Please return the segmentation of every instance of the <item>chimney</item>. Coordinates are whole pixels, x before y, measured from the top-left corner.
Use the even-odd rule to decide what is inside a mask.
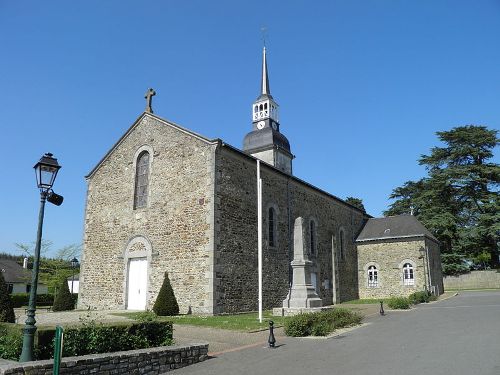
[[[26,269],[28,268],[28,259],[26,256],[23,260],[23,268]]]

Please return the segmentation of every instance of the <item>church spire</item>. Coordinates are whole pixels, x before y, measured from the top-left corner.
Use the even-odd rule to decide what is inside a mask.
[[[292,174],[292,161],[293,157],[288,140],[280,131],[279,116],[279,106],[271,95],[270,90],[267,65],[266,49],[264,45],[262,56],[262,69],[260,95],[252,105],[252,131],[245,136],[243,143],[243,151],[269,164],[286,173]]]
[[[260,97],[268,96],[272,98],[270,91],[269,81],[268,74],[267,66],[266,53],[266,49],[267,48],[263,47],[262,66],[261,88],[261,93]]]

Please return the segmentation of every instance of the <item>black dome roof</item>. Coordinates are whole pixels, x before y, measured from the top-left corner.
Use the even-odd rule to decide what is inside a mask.
[[[260,130],[255,130],[247,134],[244,139],[243,144],[243,151],[247,152],[262,149],[267,149],[271,148],[275,146],[290,152],[290,146],[289,142],[285,136],[281,133],[277,131],[270,127],[266,127]]]

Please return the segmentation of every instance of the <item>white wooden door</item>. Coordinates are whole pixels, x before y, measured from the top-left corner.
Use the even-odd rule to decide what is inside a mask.
[[[127,310],[145,310],[146,306],[147,282],[147,259],[143,258],[138,258],[129,260],[128,275],[128,281],[127,283],[128,287]]]

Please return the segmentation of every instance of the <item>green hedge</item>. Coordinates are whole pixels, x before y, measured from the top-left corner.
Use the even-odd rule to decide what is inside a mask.
[[[21,330],[23,326],[17,324],[9,323],[0,323],[0,358],[8,359],[13,360],[19,360],[22,348],[22,332]]]
[[[408,298],[404,297],[392,297],[387,300],[387,304],[389,308],[394,309],[409,309],[410,307],[410,301]]]
[[[15,294],[11,294],[11,299],[13,303],[14,308],[19,308],[24,306],[28,306],[29,302],[29,293],[19,293]],[[54,295],[50,294],[37,294],[37,306],[52,306],[54,301]]]
[[[172,322],[153,321],[147,322],[116,324],[98,324],[92,323],[77,327],[69,327],[64,329],[64,337],[63,356],[74,356],[121,351],[169,345],[173,345],[173,329]],[[2,324],[0,328],[0,358],[18,360],[22,346],[22,325],[8,325]],[[55,328],[42,328],[37,329],[35,344],[35,356],[37,360],[48,359],[53,357],[54,346]]]
[[[430,292],[426,291],[420,291],[412,294],[408,297],[409,301],[413,304],[415,305],[421,303],[428,303],[428,302],[437,300],[437,297],[431,294]]]
[[[359,313],[343,308],[336,308],[315,313],[300,314],[290,317],[285,320],[285,335],[296,337],[313,336],[325,336],[332,332],[336,329],[360,323],[362,321],[362,317]]]

